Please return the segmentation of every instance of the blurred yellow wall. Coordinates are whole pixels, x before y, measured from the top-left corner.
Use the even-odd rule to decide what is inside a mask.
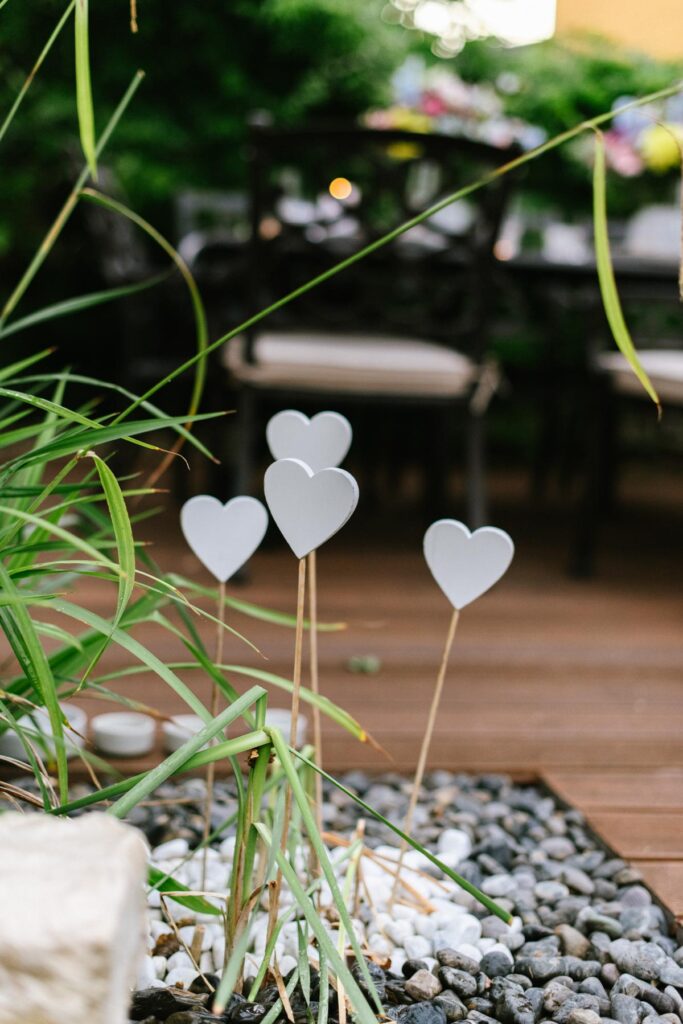
[[[653,56],[664,58],[683,58],[683,0],[557,0],[557,35],[578,30],[586,30],[598,33]]]

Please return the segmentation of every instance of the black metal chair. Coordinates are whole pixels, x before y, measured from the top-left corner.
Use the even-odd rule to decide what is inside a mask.
[[[432,405],[449,418],[457,413],[466,419],[467,513],[470,525],[479,526],[487,517],[484,487],[484,415],[496,376],[487,360],[487,332],[493,305],[491,285],[495,244],[509,190],[506,176],[446,209],[269,317],[243,337],[233,339],[224,349],[224,362],[238,389],[237,493],[250,493],[258,404],[267,398],[285,404],[299,401],[397,403],[416,409]],[[253,314],[463,185],[472,182],[510,158],[511,153],[462,138],[334,125],[287,131],[260,121],[251,125],[249,144],[251,219],[249,306]],[[433,450],[445,449],[444,435],[434,436]]]

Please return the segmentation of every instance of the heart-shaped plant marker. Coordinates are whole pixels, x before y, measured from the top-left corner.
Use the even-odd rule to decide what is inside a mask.
[[[453,606],[453,610],[419,755],[403,832],[409,835],[426,766],[427,759],[447,670],[448,662],[461,610],[492,587],[504,575],[514,555],[514,545],[508,534],[498,528],[484,527],[472,532],[461,522],[444,518],[432,524],[424,535],[424,556],[435,580]],[[408,844],[403,841],[390,901],[390,907],[398,895],[401,885],[401,871]]]
[[[337,467],[341,464],[349,450],[352,439],[352,429],[348,420],[339,413],[328,411],[321,412],[310,418],[297,410],[283,410],[272,417],[267,425],[266,434],[268,444],[274,459],[296,458],[308,465],[314,473],[326,468]]]
[[[310,467],[299,459],[285,458],[271,464],[265,474],[264,485],[266,501],[275,522],[295,555],[301,559],[320,546],[343,527],[355,510],[359,495],[358,486],[352,474],[337,468],[326,468],[314,473]]]
[[[514,544],[507,533],[495,527],[484,527],[472,532],[461,522],[450,519],[442,519],[432,524],[424,535],[424,555],[433,577],[454,608],[462,609],[491,588],[506,573],[514,554]]]
[[[260,545],[268,526],[268,515],[263,503],[251,497],[243,496],[232,498],[224,506],[217,498],[207,495],[198,495],[188,500],[182,507],[180,518],[182,531],[189,546],[197,557],[219,582],[224,583],[234,575],[248,560]]]

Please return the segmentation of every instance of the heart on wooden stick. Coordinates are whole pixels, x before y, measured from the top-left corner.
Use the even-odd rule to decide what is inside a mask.
[[[344,470],[336,468],[326,468],[314,473],[310,467],[299,459],[286,458],[275,462],[267,469],[264,480],[265,497],[273,519],[296,556],[301,559],[320,546],[343,527],[355,510],[359,495],[358,485],[353,476]]]
[[[259,546],[265,534],[268,523],[268,514],[263,504],[252,497],[242,496],[231,499],[224,505],[217,498],[207,495],[198,495],[188,500],[182,507],[180,518],[182,531],[189,546],[197,557],[219,582],[224,583],[244,565]]]
[[[308,465],[314,473],[325,468],[338,467],[344,459],[350,447],[352,438],[352,429],[348,420],[339,413],[328,411],[321,412],[310,418],[297,410],[283,410],[272,417],[267,424],[266,431],[267,442],[274,459],[296,458]]]
[[[432,524],[424,535],[424,556],[435,580],[455,609],[461,609],[490,589],[504,574],[510,565],[514,552],[514,544],[506,531],[493,527],[484,527],[472,532],[461,522],[450,519],[442,519]]]

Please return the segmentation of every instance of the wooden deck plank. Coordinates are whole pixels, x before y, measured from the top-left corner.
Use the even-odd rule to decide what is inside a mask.
[[[683,924],[683,860],[654,862],[644,861],[636,861],[635,864],[642,873],[645,881],[661,901],[672,913],[679,923]]]
[[[610,811],[588,812],[588,819],[591,825],[621,856],[630,860],[683,860],[683,815],[679,812],[661,812],[649,814],[638,811],[621,810]]]
[[[543,775],[547,784],[569,803],[579,806],[585,811],[626,809],[645,814],[679,810],[683,813],[683,769],[666,769],[632,772],[611,772],[593,773],[584,771],[568,773],[553,772]]]

